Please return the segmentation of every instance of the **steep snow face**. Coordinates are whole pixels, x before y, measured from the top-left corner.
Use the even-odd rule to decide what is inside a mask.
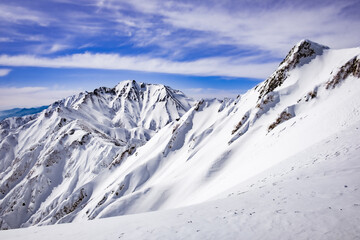
[[[86,203],[91,200],[92,192],[97,185],[93,178],[108,174],[121,164],[126,158],[134,153],[138,147],[144,144],[161,128],[181,117],[194,102],[179,91],[174,90],[167,86],[138,83],[134,81],[125,81],[113,88],[101,88],[64,99],[55,103],[38,115],[32,115],[20,118],[9,118],[0,123],[1,138],[0,145],[0,227],[4,229],[43,223],[69,222]]]
[[[311,157],[305,154],[308,148],[315,154],[319,145],[324,153],[332,152],[333,144],[326,145],[327,141],[334,141],[333,137],[360,127],[360,88],[358,59],[360,55],[360,48],[333,50],[305,39],[295,46],[269,79],[235,100],[202,100],[190,109],[185,96],[168,88],[157,89],[136,84],[131,81],[121,83],[113,89],[102,88],[90,93],[84,93],[54,104],[38,118],[19,124],[7,122],[8,126],[4,131],[1,149],[8,149],[1,152],[4,164],[1,189],[6,189],[1,201],[1,228],[10,228],[19,226],[40,225],[87,220],[150,211],[171,209],[223,198],[232,193],[243,183],[270,169],[276,165],[282,170],[289,158],[299,162],[298,169],[306,169],[304,164],[311,162]],[[253,193],[246,204],[257,201],[257,193],[264,194],[273,189],[270,181],[268,186]],[[355,190],[359,187],[354,179],[358,172],[357,167],[348,178]],[[359,149],[344,140],[342,151],[349,149]],[[160,116],[152,113],[169,108],[173,109],[164,111],[170,116]],[[154,101],[162,107],[146,107]],[[270,212],[266,211],[259,220],[269,217]],[[320,182],[317,187],[309,188],[317,191],[323,186]],[[336,192],[325,193],[331,198]],[[343,159],[345,168],[351,165]],[[304,170],[299,170],[303,176],[308,173]],[[282,173],[276,172],[277,176],[281,179]],[[172,104],[164,105],[163,99]],[[233,203],[241,200],[239,195]],[[314,172],[323,172],[321,167]],[[152,133],[150,141],[146,135]],[[37,129],[42,129],[43,133],[39,134]],[[284,186],[287,190],[293,181],[288,185]],[[347,175],[343,173],[344,183]],[[307,161],[300,161],[305,156]],[[323,181],[331,181],[330,177]]]
[[[360,234],[359,222],[360,208],[359,172],[360,164],[359,158],[360,150],[360,121],[354,125],[345,127],[345,129],[296,154],[256,176],[236,186],[220,196],[220,199],[182,208],[142,213],[75,223],[56,225],[44,227],[34,227],[5,231],[0,231],[0,238],[8,240],[50,240],[75,239],[82,240],[109,239],[119,238],[124,239],[260,239],[356,239]]]
[[[177,121],[170,124],[163,128],[145,145],[140,148],[107,178],[102,189],[93,194],[94,202],[87,205],[83,211],[75,220],[99,218],[157,210],[169,209],[201,203],[210,199],[222,197],[220,193],[254,176],[348,127],[359,123],[360,100],[358,96],[360,89],[360,83],[357,73],[357,57],[360,53],[360,48],[337,50],[333,50],[323,47],[317,48],[318,44],[311,43],[304,53],[301,47],[294,48],[290,55],[299,57],[296,64],[292,66],[292,61],[281,64],[277,70],[287,68],[286,78],[269,92],[259,92],[259,88],[267,85],[267,81],[233,101],[207,100],[201,101]],[[342,72],[347,72],[334,88],[326,87]],[[297,46],[303,46],[301,41]]]

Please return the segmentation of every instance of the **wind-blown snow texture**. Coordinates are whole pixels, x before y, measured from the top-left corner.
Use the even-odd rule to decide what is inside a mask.
[[[118,96],[124,85],[149,86],[124,81],[114,89],[100,89],[91,94],[82,94],[55,104],[38,117],[7,121],[2,127],[1,150],[1,228],[8,228],[69,222],[78,222],[68,225],[0,232],[0,237],[14,239],[23,237],[39,239],[43,236],[61,239],[75,235],[77,239],[127,238],[132,239],[228,239],[241,238],[250,239],[278,238],[315,239],[354,239],[360,235],[360,161],[360,97],[360,48],[333,50],[304,39],[294,47],[276,71],[265,81],[235,100],[203,100],[193,105],[186,97],[171,90],[168,98],[163,103],[172,102],[172,110],[149,109],[145,115],[141,114],[145,101],[138,105],[138,94],[124,94],[130,98],[121,97],[122,104],[114,109],[113,95]],[[129,214],[142,213],[109,219],[95,220],[84,224],[83,220]],[[120,107],[131,103],[130,114]]]

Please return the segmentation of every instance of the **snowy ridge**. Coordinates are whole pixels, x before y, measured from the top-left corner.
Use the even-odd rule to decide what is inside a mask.
[[[38,205],[38,211],[29,215],[29,220],[19,226],[40,225],[69,222],[77,222],[64,227],[70,231],[75,231],[85,239],[90,236],[95,239],[114,236],[132,239],[147,238],[158,239],[181,238],[234,238],[238,236],[255,239],[263,239],[269,232],[273,238],[287,237],[327,239],[354,238],[359,235],[360,193],[358,157],[359,152],[360,106],[359,56],[360,48],[333,50],[305,39],[293,48],[279,67],[266,81],[235,100],[202,100],[177,116],[169,114],[167,124],[161,125],[165,118],[156,118],[157,131],[149,140],[145,136],[145,131],[151,131],[153,124],[138,114],[129,119],[133,112],[144,112],[152,117],[151,109],[147,112],[145,92],[139,83],[130,88],[132,82],[120,83],[114,90],[108,89],[98,90],[108,101],[83,94],[61,103],[69,107],[63,109],[55,104],[52,108],[55,115],[84,110],[89,120],[95,119],[93,113],[107,107],[101,107],[103,101],[123,114],[115,114],[106,110],[98,122],[90,121],[70,135],[72,127],[64,128],[68,121],[58,128],[68,131],[68,136],[61,141],[80,145],[59,156],[53,150],[62,145],[54,139],[61,138],[61,134],[47,133],[53,139],[54,147],[42,146],[49,151],[41,166],[48,163],[57,168],[73,169],[72,164],[87,175],[83,178],[69,170],[69,176],[63,179],[42,170],[43,184],[37,183],[26,188],[30,190],[53,184],[56,179],[62,180],[61,187],[53,187],[52,193]],[[25,189],[17,186],[36,180],[24,180],[20,184],[15,180],[4,197],[0,200],[2,228],[17,227],[13,220],[14,216],[8,209],[24,214],[19,202],[13,203],[16,199],[29,199],[24,195]],[[22,131],[30,131],[33,121],[14,129],[19,136],[6,135],[9,150],[11,141],[20,149],[25,149],[29,142],[18,143]],[[141,133],[137,132],[123,139],[118,126],[119,118],[124,126],[143,126]],[[7,166],[29,164],[16,159],[16,153],[6,154],[2,151]],[[156,100],[159,104],[170,101],[177,92],[170,89],[171,94],[157,95]],[[187,101],[185,97],[176,97],[172,109],[182,110]],[[135,213],[139,214],[82,223],[84,220],[110,217]],[[129,144],[138,135],[144,137],[136,138],[141,143],[133,149]],[[129,102],[144,99],[130,110],[126,112]],[[114,129],[108,138],[101,136],[110,126]],[[89,154],[98,154],[94,166],[89,160]],[[14,171],[3,171],[14,179]],[[110,96],[124,96],[119,102]],[[26,152],[27,160],[34,156],[32,152]],[[36,129],[54,129],[47,125]],[[53,127],[60,123],[54,120],[50,123]],[[100,164],[111,170],[101,170]],[[31,227],[22,234],[34,231]],[[98,228],[108,229],[105,233]],[[164,228],[163,221],[169,223]],[[313,226],[321,226],[314,230]]]
[[[90,199],[93,189],[96,185],[93,181],[95,177],[100,177],[102,173],[106,175],[119,165],[140,146],[144,144],[160,129],[170,122],[179,118],[193,105],[193,100],[187,98],[180,92],[165,86],[139,83],[132,81],[123,81],[113,89],[107,88],[100,88],[93,91],[70,97],[55,103],[40,114],[21,118],[10,118],[1,122],[0,161],[0,225],[2,229],[24,226],[45,222],[50,223],[71,221],[84,203]]]

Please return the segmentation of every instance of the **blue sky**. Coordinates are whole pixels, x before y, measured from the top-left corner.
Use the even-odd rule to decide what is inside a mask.
[[[0,2],[0,109],[37,106],[50,103],[56,100],[81,91],[90,90],[100,86],[112,87],[122,80],[133,79],[143,82],[166,84],[196,98],[234,96],[242,93],[268,77],[293,45],[305,38],[336,48],[356,47],[360,46],[360,16],[357,11],[360,7],[360,1],[356,0],[330,1],[326,0],[319,1],[299,0],[286,1],[246,0],[201,1],[197,0],[172,1],[168,0],[134,0],[130,1],[114,0],[14,0]]]

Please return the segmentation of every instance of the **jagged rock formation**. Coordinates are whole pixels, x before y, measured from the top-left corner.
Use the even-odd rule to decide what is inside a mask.
[[[358,55],[347,62],[346,63],[346,64],[341,67],[338,72],[334,75],[332,79],[328,81],[326,85],[326,89],[333,88],[335,88],[340,82],[344,80],[351,75],[355,77],[360,78],[360,60]]]
[[[322,54],[324,50],[329,49],[329,47],[321,45],[306,39],[301,41],[291,49],[291,50],[280,64],[279,67],[265,82],[258,86],[259,100],[279,86],[285,81],[288,76],[289,71],[293,69],[298,66],[299,68],[303,65],[308,63],[317,56]]]

